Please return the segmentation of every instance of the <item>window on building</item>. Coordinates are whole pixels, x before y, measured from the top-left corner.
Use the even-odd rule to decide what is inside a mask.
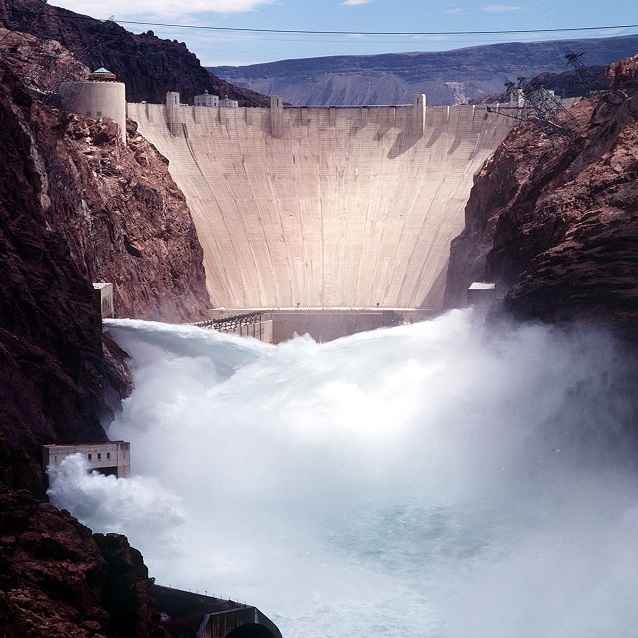
[[[110,452],[107,452],[107,459],[110,459],[111,455]]]
[[[88,453],[88,459],[89,461],[92,460],[92,453]]]
[[[96,115],[97,115],[98,118],[101,118],[102,117],[102,113],[101,111],[97,111]]]
[[[101,460],[102,456],[102,454],[100,453],[97,454],[98,460]]]

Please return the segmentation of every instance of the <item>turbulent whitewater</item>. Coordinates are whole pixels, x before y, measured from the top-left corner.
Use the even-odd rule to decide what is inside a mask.
[[[131,355],[136,388],[110,429],[110,436],[132,441],[134,477],[127,479],[89,475],[79,458],[68,459],[52,478],[51,497],[96,530],[126,532],[160,583],[251,601],[271,616],[287,638],[346,638],[352,636],[466,638],[629,637],[637,627],[638,484],[627,427],[633,417],[623,396],[632,374],[618,347],[605,334],[577,329],[567,332],[531,325],[485,330],[470,312],[454,312],[434,321],[356,335],[323,345],[303,337],[276,347],[189,327],[121,320],[108,323],[112,334]]]

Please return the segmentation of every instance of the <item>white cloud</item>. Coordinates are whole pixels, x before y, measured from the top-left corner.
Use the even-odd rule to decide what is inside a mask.
[[[519,6],[503,4],[489,4],[481,7],[481,11],[488,13],[503,13],[512,12],[520,10]]]
[[[345,6],[356,6],[369,4],[370,0],[343,0],[342,4]]]
[[[134,4],[127,0],[112,0],[106,4],[100,0],[55,0],[54,4],[79,13],[102,19],[112,16],[116,18],[151,16],[177,16],[190,15],[209,12],[220,13],[236,13],[252,11],[260,6],[271,4],[273,0],[191,0],[186,6],[182,0],[137,0]]]
[[[461,15],[465,13],[465,10],[459,7],[452,7],[447,9],[446,10],[445,8],[444,13],[448,15]]]

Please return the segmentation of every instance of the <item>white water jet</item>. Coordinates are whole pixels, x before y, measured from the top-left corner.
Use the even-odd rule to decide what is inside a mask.
[[[620,398],[626,366],[615,345],[604,334],[581,330],[567,334],[541,326],[501,327],[496,335],[478,329],[469,312],[454,312],[434,321],[356,335],[323,345],[304,337],[276,347],[194,328],[124,320],[109,323],[112,334],[131,355],[136,388],[109,431],[112,438],[131,440],[134,477],[120,480],[89,474],[73,459],[52,478],[52,498],[96,530],[124,531],[143,554],[157,582],[248,600],[273,618],[287,638],[374,636],[457,638],[620,637],[634,635],[638,620],[634,594],[638,581],[638,491],[624,427],[630,422],[630,406]]]

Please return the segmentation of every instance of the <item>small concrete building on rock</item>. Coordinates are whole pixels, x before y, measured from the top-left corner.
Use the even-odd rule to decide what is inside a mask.
[[[60,465],[64,459],[74,454],[81,454],[87,462],[89,469],[105,475],[112,475],[122,479],[130,475],[130,443],[125,441],[110,441],[101,443],[77,444],[66,444],[62,445],[54,444],[44,445],[42,449],[42,462],[45,472],[50,466],[55,467]]]

